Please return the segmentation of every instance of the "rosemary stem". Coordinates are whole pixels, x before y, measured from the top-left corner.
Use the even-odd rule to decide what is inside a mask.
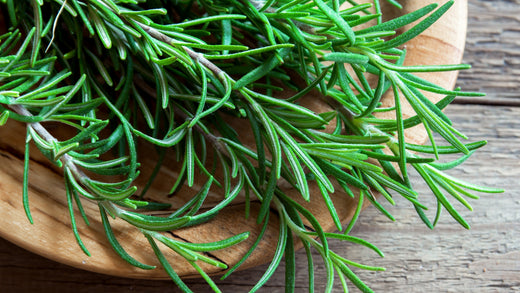
[[[228,152],[221,141],[214,135],[206,131],[199,125],[196,122],[193,126],[194,129],[201,134],[220,152],[229,156]],[[135,83],[151,97],[156,98],[156,92],[147,84],[143,80],[138,78],[134,78]],[[176,107],[174,107],[173,110],[175,115],[177,115],[185,120],[191,120],[192,118],[187,115],[187,114]]]
[[[214,135],[206,131],[201,127],[198,124],[194,124],[193,128],[198,132],[203,135],[205,139],[206,139],[215,147],[217,151],[224,154],[229,157],[229,154],[224,146],[224,144]],[[175,107],[174,112],[174,113],[184,119],[187,120],[192,119],[187,114]]]
[[[73,158],[68,154],[63,154],[59,159],[63,164],[65,166],[74,174],[75,178],[82,182],[89,177],[84,173],[84,172],[80,170],[74,162]],[[34,122],[27,125],[27,127],[31,127],[46,141],[53,144],[59,141],[39,122]],[[23,116],[30,117],[34,116],[26,108],[20,105],[14,104],[8,106],[18,114]]]
[[[213,63],[207,59],[201,54],[185,46],[182,46],[183,50],[195,61],[203,65],[216,75],[218,78],[223,79],[227,74],[217,66]],[[175,45],[175,40],[172,38],[145,24],[138,22],[139,26],[152,37],[163,42],[168,44]]]

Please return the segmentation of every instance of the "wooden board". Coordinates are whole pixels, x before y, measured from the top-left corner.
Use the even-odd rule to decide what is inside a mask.
[[[1,227],[11,227],[8,233],[0,234],[11,241],[30,250],[60,262],[85,269],[106,273],[117,273],[124,276],[140,278],[165,278],[164,273],[159,270],[143,275],[143,271],[137,270],[120,261],[107,244],[102,241],[104,237],[99,223],[92,223],[91,227],[80,227],[85,241],[94,256],[90,258],[85,257],[76,245],[70,232],[69,221],[64,204],[63,190],[58,174],[53,173],[42,160],[33,164],[34,174],[48,174],[49,177],[43,176],[35,177],[31,187],[34,195],[40,193],[40,197],[33,195],[31,198],[32,206],[37,208],[33,213],[35,220],[35,225],[31,226],[27,224],[19,198],[11,196],[19,193],[19,182],[15,182],[12,178],[20,178],[19,174],[20,168],[12,164],[20,159],[20,151],[6,145],[4,140],[3,145],[2,166],[10,166],[4,169],[3,178],[7,178],[0,187],[4,188],[3,207],[13,211],[19,211],[18,215],[8,213],[3,218],[5,222],[1,222]],[[429,31],[416,43],[408,43],[412,64],[423,63],[427,64],[458,63],[461,57],[464,45],[465,15],[465,1],[456,1],[456,7],[452,10],[454,23],[445,21],[435,28]],[[149,257],[152,253],[143,246],[135,236],[135,232],[128,232],[124,225],[120,225],[118,236],[123,243],[130,243],[129,251],[148,263],[156,262]],[[430,78],[449,88],[455,80],[455,75],[443,74]],[[268,260],[266,256],[273,252],[267,240],[265,251],[260,250],[257,256],[252,258],[250,265],[260,263],[259,259]],[[246,248],[215,256],[221,259],[226,259],[231,265]],[[431,47],[431,42],[438,42],[440,47],[448,45],[453,54],[440,56],[439,52],[446,52],[445,47],[436,50],[423,52]],[[197,241],[207,241],[199,235],[206,235],[210,233],[189,231],[184,235],[180,235],[183,239],[188,235],[197,235]],[[235,226],[236,230],[223,229],[229,234],[219,233],[222,238],[243,230]],[[218,221],[215,226],[196,229],[214,229],[222,226]],[[89,212],[95,216],[96,210],[95,206],[89,206]],[[409,136],[421,141],[424,136],[414,134]],[[348,219],[348,208],[342,212],[344,220]],[[226,218],[236,215],[234,211],[230,210]],[[12,230],[19,231],[17,238],[12,236]],[[49,185],[49,178],[53,178],[53,183]],[[182,275],[190,275],[191,271],[187,271]],[[407,4],[409,10],[412,4]],[[276,236],[276,226],[273,231]],[[421,6],[426,4],[421,1]],[[414,58],[415,51],[418,55]],[[270,238],[277,240],[275,236]],[[206,240],[218,240],[214,238]],[[182,273],[183,264],[180,268]]]

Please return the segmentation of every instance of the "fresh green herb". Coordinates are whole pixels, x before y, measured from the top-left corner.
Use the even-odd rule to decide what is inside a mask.
[[[185,243],[168,237],[160,232],[206,223],[244,191],[247,202],[244,216],[248,217],[251,197],[255,197],[262,203],[257,220],[263,229],[251,250],[223,278],[235,271],[262,240],[273,206],[279,217],[279,237],[274,256],[265,273],[251,291],[256,291],[270,278],[285,256],[287,292],[295,292],[295,236],[302,242],[307,255],[310,292],[314,287],[314,264],[310,249],[315,249],[323,259],[327,273],[326,292],[332,292],[335,274],[339,276],[343,289],[347,292],[349,282],[364,292],[371,292],[370,288],[353,273],[351,267],[377,271],[384,269],[352,262],[329,249],[328,240],[337,239],[362,245],[382,256],[382,252],[366,241],[349,235],[364,201],[368,200],[392,220],[392,215],[376,201],[371,191],[377,191],[392,204],[395,194],[409,200],[427,226],[434,227],[443,208],[466,229],[469,225],[451,203],[448,194],[471,210],[466,198],[477,198],[472,192],[496,193],[502,190],[476,186],[452,177],[443,172],[462,163],[485,142],[463,143],[464,137],[441,111],[456,96],[477,96],[481,94],[442,88],[418,77],[412,73],[468,69],[468,65],[402,66],[406,52],[399,47],[425,30],[441,17],[455,1],[440,6],[433,4],[393,20],[382,22],[379,0],[369,4],[358,4],[353,1],[300,0],[296,1],[219,0],[171,1],[159,0],[0,0],[0,11],[6,24],[0,39],[0,126],[9,127],[9,119],[26,123],[27,130],[22,199],[26,214],[31,223],[29,184],[29,144],[33,144],[63,171],[72,230],[81,249],[89,254],[78,233],[73,206],[75,201],[84,220],[88,222],[79,197],[97,202],[107,238],[116,252],[130,264],[143,269],[155,268],[137,261],[123,249],[112,230],[109,218],[119,218],[138,228],[148,240],[160,263],[178,287],[187,292],[191,292],[156,244],[160,242],[187,260],[216,293],[219,288],[200,266],[201,262],[224,269],[226,265],[201,253],[232,247],[250,236],[246,233],[212,243]],[[200,176],[206,184],[178,210],[168,210],[166,205],[149,202],[145,193],[165,160],[167,150],[175,156],[182,167],[178,178],[170,178],[172,194],[185,185],[191,188]],[[309,184],[317,184],[321,194],[312,199],[324,201],[340,234],[326,232],[313,214],[284,193],[279,185],[282,181],[299,191],[304,200],[310,200]],[[137,147],[138,138],[155,147],[159,160],[142,193],[137,196],[133,183],[138,176],[141,159]],[[333,192],[345,192],[354,196],[353,187],[359,189],[359,203],[352,221],[344,228],[332,200]],[[417,171],[438,201],[436,218],[431,222],[408,176],[410,167]],[[422,123],[429,133],[431,146],[410,145],[404,139],[404,130]],[[380,98],[389,91],[395,95],[395,120],[381,120],[374,113],[389,110],[380,108]],[[328,113],[317,113],[299,101],[315,87],[320,91],[313,97],[332,107]],[[71,137],[61,141],[46,128],[44,122],[60,123],[71,129]],[[228,117],[250,126],[253,142],[248,145]],[[200,211],[210,191],[223,194],[223,200],[210,209]],[[413,106],[416,116],[403,120],[399,95]],[[424,96],[424,91],[449,96],[435,105]],[[450,153],[462,153],[461,158],[452,162],[440,162],[439,156]],[[153,216],[140,212],[165,209],[171,213],[167,217]],[[449,145],[437,146],[433,133],[440,135]],[[417,23],[405,32],[390,39],[402,26]],[[283,100],[281,90],[295,90],[290,98]],[[367,75],[374,75],[377,83],[370,83]],[[212,176],[217,171],[223,175],[217,179]],[[328,124],[335,130],[326,133]]]

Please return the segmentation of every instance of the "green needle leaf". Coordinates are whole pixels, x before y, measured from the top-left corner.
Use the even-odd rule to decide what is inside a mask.
[[[153,231],[164,231],[173,230],[182,226],[191,221],[191,217],[170,218],[156,217],[158,216],[143,215],[138,213],[122,210],[118,214],[122,219],[137,227]]]
[[[278,241],[273,259],[268,267],[265,272],[260,279],[250,291],[251,293],[255,292],[263,286],[271,277],[275,272],[275,270],[280,262],[284,254],[286,247],[288,235],[291,234],[287,231],[287,227],[282,218],[281,217],[280,221]]]
[[[165,270],[170,277],[180,289],[184,292],[192,292],[182,280],[174,270],[171,266],[168,261],[151,236],[144,234],[151,246],[158,259]]]
[[[119,255],[126,261],[132,265],[138,267],[142,269],[150,270],[155,268],[155,266],[146,265],[136,260],[127,253],[124,249],[119,243],[114,234],[110,224],[107,216],[106,211],[101,201],[99,204],[100,212],[104,229],[108,239],[115,252]]]
[[[337,27],[345,36],[349,41],[352,47],[356,41],[354,32],[351,28],[349,24],[342,18],[341,18],[339,14],[331,8],[324,2],[321,0],[312,0],[316,5]]]
[[[376,45],[374,49],[377,50],[383,51],[388,49],[397,47],[405,43],[415,37],[421,33],[429,27],[446,13],[446,12],[455,2],[451,0],[446,3],[435,11],[429,16],[409,30],[405,32],[399,36],[378,46]]]
[[[24,210],[27,217],[30,223],[33,224],[33,220],[29,206],[29,191],[28,193],[29,182],[28,177],[29,179],[29,171],[30,153],[30,149],[29,144],[31,140],[30,127],[27,130],[26,138],[25,143],[24,162],[23,181],[23,189],[22,193]]]

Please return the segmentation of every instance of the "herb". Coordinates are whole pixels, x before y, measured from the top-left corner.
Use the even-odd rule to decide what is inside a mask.
[[[89,254],[77,231],[73,206],[77,205],[82,217],[88,223],[79,197],[97,202],[107,237],[116,252],[129,263],[143,269],[155,268],[139,262],[126,252],[113,233],[108,217],[122,219],[139,229],[148,240],[162,266],[180,289],[190,291],[157,246],[162,243],[186,259],[217,293],[218,287],[200,266],[201,262],[226,269],[225,264],[208,257],[203,253],[233,246],[249,236],[247,232],[215,243],[184,243],[168,237],[161,232],[205,223],[243,192],[249,202],[255,196],[262,203],[257,223],[267,227],[270,207],[275,207],[280,219],[279,239],[274,258],[264,275],[251,291],[255,291],[267,281],[285,256],[287,291],[294,292],[295,280],[294,240],[296,236],[303,244],[309,260],[309,288],[314,288],[312,249],[316,249],[322,257],[327,271],[327,292],[331,291],[336,274],[347,292],[347,280],[363,291],[372,291],[352,272],[351,267],[373,270],[383,269],[352,262],[328,249],[328,239],[338,239],[363,245],[381,255],[381,251],[364,240],[348,235],[364,201],[368,200],[392,220],[391,214],[374,199],[373,191],[379,192],[392,204],[394,194],[408,199],[428,227],[433,229],[443,208],[465,228],[470,226],[452,206],[448,195],[471,209],[465,198],[477,198],[472,192],[496,193],[502,190],[476,186],[452,177],[443,172],[460,164],[486,142],[464,143],[465,138],[441,111],[457,96],[481,96],[477,93],[444,89],[417,76],[412,73],[468,69],[468,65],[402,66],[407,51],[399,48],[439,19],[454,2],[450,1],[440,7],[434,4],[393,20],[382,22],[381,14],[368,12],[372,5],[379,11],[379,2],[358,5],[353,1],[275,1],[199,0],[195,1],[77,0],[3,0],[1,8],[8,28],[0,38],[0,125],[14,119],[27,124],[23,202],[28,219],[32,222],[28,191],[29,172],[27,163],[31,143],[63,170],[72,228],[81,249]],[[182,169],[180,178],[172,178],[172,194],[184,184],[192,188],[197,178],[207,183],[182,208],[169,212],[169,217],[151,216],[142,210],[169,210],[167,205],[146,201],[146,191],[157,175],[155,171],[139,193],[133,183],[139,174],[138,140],[153,145],[159,154],[156,172],[164,161],[166,150],[174,152]],[[284,193],[280,185],[282,181],[299,191],[303,199],[310,200],[309,183],[317,184],[339,233],[325,232],[312,213]],[[344,230],[331,198],[334,191],[352,193],[359,188],[359,206],[351,223]],[[422,177],[438,201],[436,218],[430,221],[408,177],[410,165]],[[404,141],[404,130],[419,124],[425,125],[431,145],[419,146]],[[320,114],[300,102],[314,88],[320,90],[314,97],[332,108]],[[75,132],[68,139],[59,139],[45,127],[48,122],[62,124]],[[238,119],[249,126],[254,145],[247,145],[230,121]],[[222,202],[203,212],[201,207],[210,191],[222,193]],[[412,105],[417,115],[404,120],[401,110],[401,95]],[[396,105],[390,109],[381,107],[380,99],[387,91],[393,91]],[[424,92],[447,95],[440,103],[433,104],[424,96]],[[446,163],[439,158],[445,153],[462,153],[461,159]],[[377,119],[374,114],[382,111],[395,111],[395,120]],[[237,269],[261,240],[261,235],[244,259],[226,272],[224,278]],[[395,38],[396,30],[417,21],[413,27]],[[443,138],[449,146],[438,146],[432,133]],[[295,91],[291,97],[280,98],[287,88]],[[373,20],[378,24],[357,29]],[[377,83],[372,84],[367,76],[376,76]],[[216,171],[222,174],[221,179],[212,176]]]

